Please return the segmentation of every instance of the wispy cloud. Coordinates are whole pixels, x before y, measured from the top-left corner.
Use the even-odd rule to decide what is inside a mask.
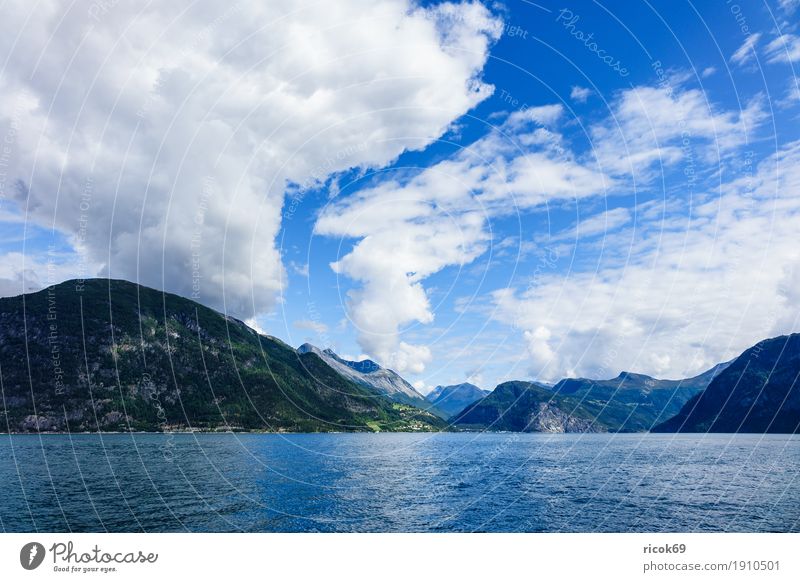
[[[335,271],[359,282],[361,287],[348,292],[348,311],[357,328],[360,347],[386,365],[400,371],[421,372],[432,357],[428,346],[411,344],[400,339],[402,327],[413,322],[427,324],[433,322],[434,314],[423,283],[426,278],[449,266],[468,265],[491,247],[491,219],[532,209],[551,200],[583,198],[603,193],[614,180],[580,161],[562,145],[562,136],[549,127],[563,116],[563,108],[557,105],[532,108],[511,114],[500,127],[452,157],[427,168],[408,179],[389,180],[375,187],[363,190],[326,208],[316,223],[315,232],[321,235],[358,238],[352,250],[331,266]]]
[[[570,94],[570,98],[575,101],[579,103],[585,103],[593,92],[589,89],[584,87],[576,86],[572,86]]]
[[[319,321],[315,321],[306,319],[304,320],[299,320],[294,322],[293,325],[295,328],[313,331],[314,333],[319,334],[317,335],[326,333],[329,329],[327,325]]]
[[[800,61],[800,36],[789,34],[783,34],[770,42],[765,48],[768,62],[775,63],[779,62],[786,63],[792,63]]]
[[[756,99],[744,112],[716,111],[699,91],[659,87],[638,87],[622,92],[614,102],[611,116],[589,127],[593,148],[590,154],[577,155],[558,130],[564,114],[561,105],[535,107],[511,114],[501,126],[450,158],[424,169],[412,177],[401,177],[361,191],[326,208],[315,225],[316,234],[358,239],[351,250],[331,266],[335,271],[357,281],[361,287],[348,292],[348,311],[357,328],[359,342],[363,350],[399,371],[421,372],[432,357],[427,345],[411,345],[401,339],[404,326],[414,323],[429,324],[435,317],[424,283],[427,278],[450,266],[464,267],[492,248],[492,221],[517,213],[522,214],[559,200],[577,200],[625,190],[635,179],[641,188],[658,175],[658,170],[690,155],[695,163],[719,164],[720,157],[747,142],[749,129],[762,119],[761,104]],[[631,219],[626,209],[617,209],[577,225],[575,233],[587,237],[617,229]],[[684,135],[692,135],[692,147],[703,147],[702,151],[686,150]]]
[[[800,271],[800,253],[795,242],[800,216],[800,142],[793,143],[760,164],[756,172],[724,184],[717,195],[694,199],[691,213],[686,199],[680,209],[653,214],[654,207],[639,215],[636,238],[628,238],[627,249],[607,257],[593,268],[543,277],[538,284],[527,290],[500,289],[494,293],[497,319],[519,328],[527,343],[531,364],[529,372],[535,377],[554,378],[564,375],[613,376],[623,369],[632,369],[662,377],[685,377],[731,357],[764,337],[797,331],[799,297],[796,284]]]
[[[761,36],[761,33],[755,33],[747,36],[745,40],[730,58],[731,62],[740,66],[746,65],[756,58],[756,46]]]
[[[616,230],[630,223],[632,218],[632,212],[627,208],[616,208],[593,215],[581,220],[573,227],[555,235],[549,239],[554,241],[565,240],[578,240],[591,238],[601,234],[606,234]]]
[[[765,118],[763,100],[757,96],[741,111],[721,110],[710,103],[706,94],[696,89],[681,90],[676,86],[667,85],[659,87],[641,86],[623,92],[613,105],[613,115],[607,120],[592,127],[593,151],[603,169],[613,175],[629,175],[639,183],[646,183],[662,174],[663,168],[689,158],[718,165],[723,156],[753,139],[753,131]]]

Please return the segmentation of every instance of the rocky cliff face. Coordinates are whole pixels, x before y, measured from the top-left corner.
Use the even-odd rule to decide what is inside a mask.
[[[598,432],[605,432],[602,427],[590,420],[581,418],[577,418],[552,405],[545,403],[539,403],[538,407],[530,416],[528,422],[528,432],[561,433],[575,433]]]
[[[531,382],[514,381],[500,384],[491,394],[469,406],[451,419],[454,424],[464,428],[524,432],[605,432],[609,427],[596,419],[596,413],[581,404],[579,400],[555,394],[549,389]]]

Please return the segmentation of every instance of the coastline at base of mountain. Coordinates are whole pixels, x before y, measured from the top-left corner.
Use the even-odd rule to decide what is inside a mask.
[[[0,430],[7,432],[60,432],[208,430],[246,430],[282,432],[431,431],[444,429],[448,425],[435,415],[404,403],[392,401],[377,391],[341,376],[314,353],[300,353],[276,338],[257,333],[242,322],[184,298],[120,280],[96,279],[81,281],[68,281],[35,293],[0,299],[0,377],[4,394]]]
[[[551,385],[522,381],[504,382],[489,392],[468,383],[438,387],[425,397],[400,375],[370,360],[350,361],[306,343],[296,350],[275,337],[258,333],[240,321],[184,298],[120,280],[93,279],[67,282],[21,296],[0,299],[0,386],[3,392],[0,431],[12,433],[73,432],[350,432],[470,430],[532,432],[800,432],[800,333],[761,341],[732,361],[718,365],[698,376],[682,380],[662,380],[627,371],[610,380],[568,378]]]

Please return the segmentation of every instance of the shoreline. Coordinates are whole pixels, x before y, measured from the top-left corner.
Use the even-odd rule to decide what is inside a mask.
[[[306,434],[310,435],[333,434],[431,434],[467,432],[491,432],[495,434],[501,434],[505,432],[509,434],[516,434],[507,431],[451,431],[447,430],[437,431],[320,431],[316,432],[300,431],[280,431],[258,430],[224,431],[181,430],[179,431],[78,431],[73,432],[59,431],[35,432],[10,432],[6,431],[0,432],[0,436],[42,436],[49,435],[58,436],[81,435],[195,435],[225,435],[248,434],[266,434],[283,435]],[[529,433],[533,434],[549,434],[547,433]]]
[[[676,432],[672,433],[660,432],[604,432],[600,433],[592,432],[530,432],[478,430],[463,430],[455,431],[451,430],[431,431],[327,431],[313,432],[299,431],[295,432],[259,430],[245,431],[201,431],[187,430],[183,431],[108,431],[98,432],[94,431],[70,432],[0,432],[0,436],[54,436],[93,435],[97,436],[112,435],[162,435],[166,436],[187,435],[297,435],[351,435],[404,434],[417,434],[424,435],[445,434],[540,435],[560,435],[564,436],[573,435],[606,435],[610,436],[625,435],[672,435],[717,436],[721,435],[738,436],[796,436],[800,439],[800,432],[794,433],[783,433],[771,432],[767,433],[751,432],[726,433],[720,432]]]

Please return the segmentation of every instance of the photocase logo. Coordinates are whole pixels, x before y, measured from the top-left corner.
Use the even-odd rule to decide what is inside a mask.
[[[33,570],[40,566],[45,557],[45,549],[43,545],[37,542],[30,542],[23,546],[20,552],[20,562],[23,568],[27,570]]]

